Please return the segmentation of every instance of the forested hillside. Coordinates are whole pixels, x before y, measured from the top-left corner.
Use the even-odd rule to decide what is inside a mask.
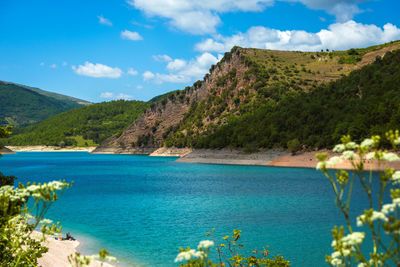
[[[71,110],[54,116],[43,121],[36,125],[25,127],[15,129],[14,134],[9,138],[2,141],[9,145],[52,145],[65,146],[69,145],[78,146],[93,146],[99,144],[112,135],[119,135],[124,128],[130,124],[148,107],[147,103],[139,101],[130,101],[118,100],[120,101],[105,102]]]
[[[290,140],[298,139],[299,143],[311,148],[319,148],[330,147],[339,141],[342,135],[349,134],[356,139],[360,140],[372,134],[383,135],[388,129],[400,129],[400,50],[388,53],[382,58],[378,56],[374,63],[352,72],[347,76],[335,81],[310,87],[309,90],[301,90],[300,85],[293,87],[279,83],[274,83],[267,85],[266,79],[267,75],[262,73],[263,68],[253,62],[249,72],[254,73],[256,89],[244,103],[239,106],[236,113],[226,113],[224,117],[225,122],[207,127],[202,127],[203,120],[210,116],[216,116],[212,113],[214,104],[219,101],[224,105],[220,97],[210,97],[205,101],[193,105],[180,124],[179,129],[169,136],[166,141],[167,146],[192,146],[198,148],[216,148],[229,147],[244,148],[250,151],[258,148],[285,147]]]
[[[361,138],[374,133],[380,133],[390,128],[399,128],[398,100],[399,90],[399,56],[400,40],[382,45],[360,49],[351,49],[347,51],[326,51],[314,52],[280,51],[234,47],[219,63],[211,68],[202,81],[198,81],[184,90],[171,92],[151,105],[119,138],[106,141],[98,148],[98,152],[116,147],[116,153],[142,153],[144,147],[149,151],[162,145],[181,147],[208,148],[221,148],[225,147],[242,148],[248,151],[254,151],[260,148],[285,147],[290,142],[309,149],[330,147],[344,134],[350,134],[356,138]]]
[[[90,104],[89,102],[66,96],[38,89],[12,83],[0,81],[0,124],[9,124],[15,126],[21,126],[30,125],[38,122],[53,115],[75,108]]]

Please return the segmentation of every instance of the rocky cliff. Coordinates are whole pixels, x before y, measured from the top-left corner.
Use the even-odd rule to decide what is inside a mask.
[[[240,58],[240,54],[241,49],[237,49],[234,53],[227,53],[225,56],[216,66],[212,66],[209,74],[205,75],[203,81],[198,81],[190,87],[187,87],[183,90],[174,92],[169,94],[156,103],[153,103],[141,116],[118,137],[111,137],[98,147],[93,153],[117,153],[148,154],[154,151],[162,145],[163,141],[170,133],[174,132],[188,110],[193,105],[206,99],[212,89],[220,87],[220,80],[235,69],[235,76],[242,81],[235,86],[235,89],[240,89],[250,82],[239,78],[249,69]],[[232,85],[228,82],[224,87]]]
[[[344,51],[307,52],[289,51],[277,51],[257,49],[246,49],[235,47],[229,52],[222,59],[216,66],[212,66],[209,73],[205,75],[204,79],[183,90],[170,93],[157,102],[152,104],[143,114],[118,137],[114,136],[108,139],[96,149],[93,153],[117,153],[150,154],[161,146],[191,147],[196,140],[200,140],[205,132],[209,133],[227,123],[228,118],[237,117],[251,113],[251,110],[267,103],[278,102],[282,95],[313,90],[321,84],[336,80],[347,75],[352,71],[374,62],[375,58],[400,47],[400,42],[394,42],[389,44],[363,49]]]

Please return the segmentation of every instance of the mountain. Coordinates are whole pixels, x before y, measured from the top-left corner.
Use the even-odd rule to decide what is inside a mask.
[[[37,124],[31,126],[16,128],[14,134],[9,138],[2,140],[3,145],[30,145],[91,146],[95,146],[99,144],[109,137],[114,135],[119,136],[124,128],[132,123],[150,104],[140,101],[129,101],[119,100],[108,102],[98,103],[83,107],[73,109],[53,116]]]
[[[397,117],[399,88],[398,77],[400,72],[398,63],[400,41],[386,44],[362,49],[351,49],[347,51],[329,51],[313,52],[279,51],[233,47],[216,66],[212,66],[209,73],[205,75],[204,79],[183,90],[170,93],[155,102],[130,126],[117,138],[111,138],[102,143],[97,152],[112,150],[121,153],[147,153],[161,146],[208,148],[237,147],[249,151],[277,146],[286,147],[288,142],[297,139],[304,148],[327,147],[335,143],[342,134],[351,134],[357,138],[395,126],[400,126]]]
[[[9,124],[15,126],[24,126],[33,124],[51,116],[71,109],[91,104],[90,102],[67,96],[42,90],[40,89],[17,84],[8,82],[0,81],[0,124]]]

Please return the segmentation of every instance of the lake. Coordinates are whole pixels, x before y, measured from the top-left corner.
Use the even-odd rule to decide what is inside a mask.
[[[73,187],[63,194],[51,208],[46,217],[62,223],[64,233],[68,231],[82,242],[81,251],[87,254],[94,254],[103,247],[108,249],[112,255],[118,257],[121,266],[179,266],[173,262],[181,247],[197,247],[199,241],[209,239],[204,235],[214,227],[217,238],[231,234],[233,229],[241,229],[245,253],[268,246],[272,255],[280,254],[292,262],[292,266],[327,266],[323,256],[331,253],[331,230],[335,224],[344,224],[343,217],[334,204],[334,197],[330,185],[321,172],[313,169],[246,166],[213,165],[177,163],[173,157],[157,157],[126,155],[102,155],[83,152],[20,152],[13,155],[3,155],[0,160],[0,171],[7,175],[18,176],[17,182],[25,183],[29,181],[42,182],[63,179],[74,182]],[[359,186],[355,186],[353,210],[363,210],[365,199]]]

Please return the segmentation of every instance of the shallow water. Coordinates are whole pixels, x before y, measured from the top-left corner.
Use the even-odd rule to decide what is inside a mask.
[[[18,176],[18,182],[24,183],[28,181],[42,182],[61,179],[74,182],[74,186],[64,194],[60,198],[52,207],[46,217],[62,223],[64,232],[69,231],[82,241],[81,251],[88,254],[93,254],[104,247],[120,260],[122,266],[178,266],[174,262],[179,247],[196,247],[199,241],[208,239],[204,234],[214,227],[218,237],[230,234],[233,229],[242,229],[242,242],[245,246],[244,251],[259,250],[268,245],[272,255],[280,254],[292,262],[292,266],[325,266],[324,255],[331,253],[331,230],[334,225],[343,223],[342,216],[334,205],[332,191],[328,182],[321,173],[313,169],[191,164],[174,162],[175,158],[123,155],[101,155],[82,152],[20,152],[13,155],[4,155],[0,160],[0,169],[4,174]],[[356,185],[353,197],[355,202],[352,207],[359,212],[364,207],[365,199]]]

